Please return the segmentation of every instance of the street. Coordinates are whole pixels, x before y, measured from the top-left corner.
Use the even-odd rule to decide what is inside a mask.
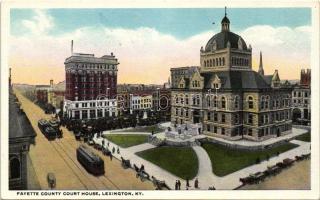
[[[30,156],[30,160],[33,166],[35,175],[31,177],[36,177],[41,189],[49,189],[47,178],[47,174],[50,172],[54,173],[56,178],[56,189],[88,189],[92,190],[115,189],[128,189],[142,190],[154,189],[152,182],[148,181],[141,182],[139,178],[138,180],[134,171],[130,169],[123,169],[120,162],[116,159],[110,160],[110,158],[105,156],[100,152],[90,147],[93,151],[103,158],[105,165],[105,172],[104,176],[96,177],[87,172],[77,160],[76,155],[76,148],[79,146],[80,142],[75,140],[73,133],[69,132],[66,128],[62,127],[63,134],[63,138],[52,141],[48,141],[40,131],[37,124],[39,119],[43,118],[50,119],[51,115],[45,114],[43,110],[22,95],[19,91],[15,90],[16,95],[21,103],[22,107],[29,119],[37,135],[35,145],[31,145],[29,154]]]

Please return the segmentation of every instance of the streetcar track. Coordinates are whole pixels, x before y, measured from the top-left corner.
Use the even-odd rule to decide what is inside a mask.
[[[93,181],[95,180],[93,179],[98,178],[92,175],[87,173],[87,172],[83,167],[82,169],[82,165],[78,163],[75,159],[66,153],[71,160],[80,170],[90,181],[92,183],[96,186],[96,189],[98,189],[96,182]],[[67,145],[63,144],[62,140],[61,142],[57,142],[58,145],[62,148],[65,153],[67,151],[65,150]],[[109,189],[107,185],[103,182],[100,180],[102,184],[104,187]],[[69,148],[70,150],[75,151],[75,149],[71,149]],[[65,139],[64,141],[66,141]]]
[[[111,178],[110,180],[105,174],[103,176],[99,176],[98,179],[102,179],[105,178],[107,182],[110,182],[112,186],[113,185],[116,189],[120,189],[112,180],[111,182]],[[65,140],[67,144],[68,143],[71,147],[71,144],[73,146],[75,145],[73,145],[67,140]],[[105,184],[103,180],[99,180],[102,181],[103,184]]]
[[[60,153],[57,149],[55,145],[52,145],[54,144],[50,142],[51,145],[58,153],[69,167],[73,173],[77,176],[78,179],[84,187],[88,190],[89,189],[86,184],[84,184],[81,180],[81,179],[77,174],[72,168],[71,166],[62,155],[62,153]]]
[[[62,155],[52,143],[46,139],[42,132],[34,121],[33,122],[35,123],[31,123],[34,129],[39,130],[37,131],[41,134],[37,134],[42,136],[38,137],[38,142],[48,141],[49,145],[50,144],[53,148],[58,154],[69,168],[74,174],[82,185],[88,190],[88,189],[87,185],[82,182],[80,178],[77,174],[72,168],[70,165]],[[28,112],[28,113],[32,118],[36,119],[39,117],[34,113],[36,112]],[[23,105],[22,107],[24,111],[29,110],[28,108],[28,106],[26,110],[25,105]],[[34,107],[39,109],[41,109],[36,106]],[[18,98],[20,102],[22,101]],[[33,120],[28,119],[31,121]],[[27,100],[26,103],[28,103]]]

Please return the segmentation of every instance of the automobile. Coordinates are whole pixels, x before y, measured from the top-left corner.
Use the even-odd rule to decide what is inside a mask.
[[[79,132],[75,133],[75,139],[79,141],[80,139],[81,141],[81,134],[82,133]]]
[[[89,144],[91,146],[95,144],[93,140],[88,140],[87,144],[88,142],[88,146]]]

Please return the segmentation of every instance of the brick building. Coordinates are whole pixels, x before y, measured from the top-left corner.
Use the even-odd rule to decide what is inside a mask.
[[[118,59],[111,52],[111,55],[105,55],[101,57],[96,57],[92,54],[72,53],[72,55],[65,60],[66,84],[64,111],[67,117],[74,119],[90,119],[117,115],[117,101],[116,97],[117,93],[117,83]]]

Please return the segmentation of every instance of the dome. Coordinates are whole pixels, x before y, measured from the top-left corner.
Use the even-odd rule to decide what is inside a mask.
[[[226,23],[230,24],[230,21],[227,17],[226,15],[222,20],[221,23]]]
[[[210,39],[206,45],[205,50],[205,52],[208,52],[212,50],[214,45],[216,45],[216,48],[214,49],[218,50],[222,49],[227,48],[227,45],[229,41],[230,43],[230,47],[238,49],[238,44],[239,38],[242,44],[242,48],[243,50],[247,50],[247,46],[245,42],[242,38],[242,37],[232,32],[226,31],[221,31],[221,32],[216,34]]]

